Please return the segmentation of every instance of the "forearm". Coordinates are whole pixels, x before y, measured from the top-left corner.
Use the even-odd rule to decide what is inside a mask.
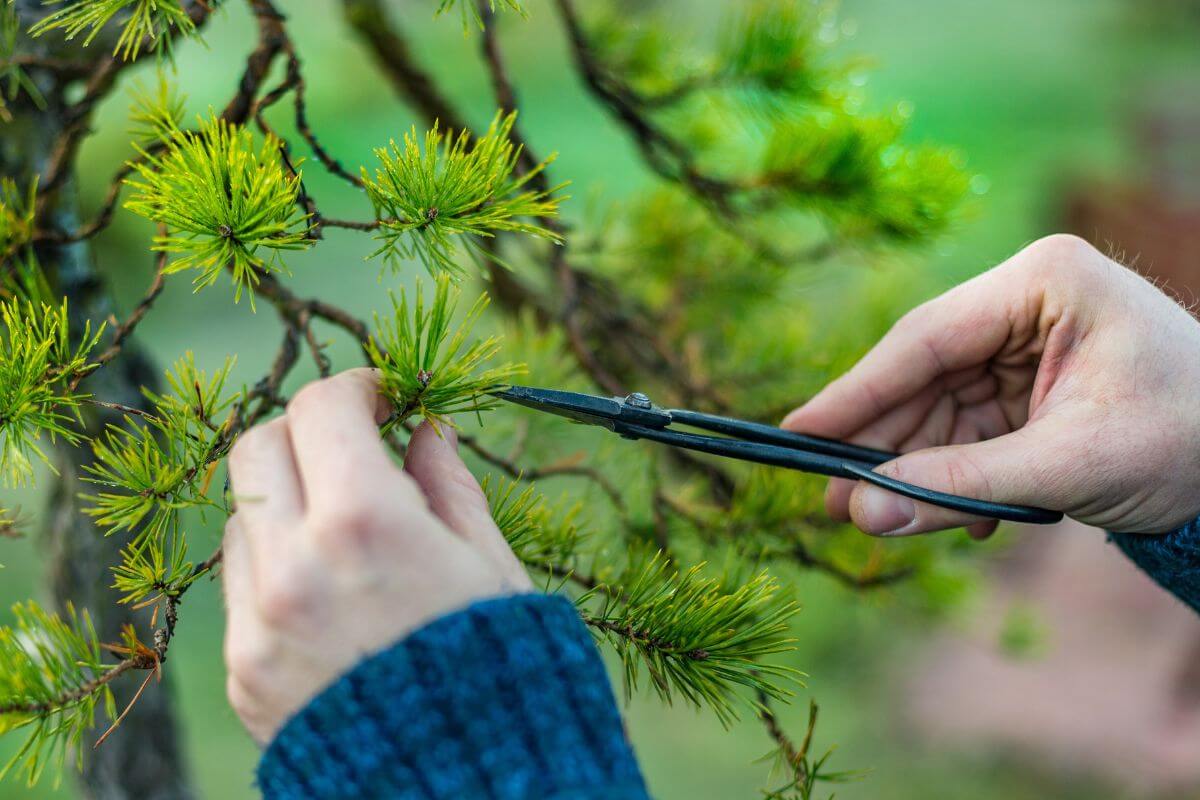
[[[1112,541],[1135,563],[1164,588],[1171,592],[1194,610],[1200,613],[1200,518],[1170,533],[1162,535],[1151,535],[1120,533],[1110,533]]]
[[[289,721],[268,748],[258,769],[263,796],[277,800],[378,797],[436,800],[471,797],[481,800],[646,800],[647,795],[623,728],[604,669],[590,636],[568,600],[535,594],[486,601],[435,621],[385,651],[365,659]]]

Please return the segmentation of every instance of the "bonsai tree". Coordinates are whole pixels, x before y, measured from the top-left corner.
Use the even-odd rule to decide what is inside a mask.
[[[375,366],[395,412],[380,434],[399,455],[417,420],[464,427],[460,440],[481,472],[498,522],[519,557],[548,590],[569,594],[600,644],[615,654],[625,689],[709,709],[719,723],[755,716],[780,759],[764,781],[766,798],[813,798],[821,782],[844,779],[813,746],[814,705],[807,730],[785,732],[774,710],[793,696],[802,676],[787,660],[798,603],[785,576],[814,569],[863,592],[937,569],[934,544],[881,551],[820,517],[818,483],[802,476],[631,443],[596,449],[594,434],[496,406],[488,392],[527,374],[533,384],[620,395],[641,389],[659,402],[772,422],[846,363],[784,298],[783,287],[806,269],[868,261],[884,250],[928,242],[952,224],[970,180],[954,152],[905,142],[907,107],[864,113],[859,64],[831,52],[839,27],[829,5],[803,0],[730,1],[717,35],[684,34],[665,3],[441,0],[404,5],[404,13],[447,15],[477,47],[495,98],[488,108],[459,108],[441,88],[439,70],[416,59],[397,18],[378,0],[343,0],[344,23],[419,123],[379,143],[367,163],[349,164],[323,144],[321,133],[337,122],[309,117],[305,94],[311,81],[339,78],[306,70],[280,0],[248,0],[256,41],[224,106],[190,117],[183,109],[188,76],[174,73],[172,54],[195,43],[224,4],[211,0],[0,0],[0,69],[4,78],[0,202],[0,484],[50,483],[54,607],[22,602],[0,635],[0,722],[22,744],[4,771],[32,785],[65,762],[80,765],[95,797],[182,797],[191,794],[169,697],[173,641],[188,634],[183,599],[213,589],[222,555],[191,544],[196,508],[219,522],[230,509],[221,463],[241,433],[281,409],[302,378],[364,363]],[[653,178],[630,202],[589,212],[566,195],[588,195],[527,139],[497,26],[519,43],[526,13],[555,18],[584,91],[618,123]],[[234,287],[231,314],[268,314],[279,322],[279,342],[263,375],[242,384],[231,379],[232,362],[202,365],[186,351],[165,368],[148,363],[136,335],[168,280]],[[370,320],[295,287],[287,264],[296,251],[318,248],[334,228],[374,239],[373,269],[390,293]],[[146,74],[130,105],[131,142],[98,207],[81,208],[76,169],[80,148],[120,76]],[[158,231],[145,245],[152,268],[141,301],[118,309],[98,271],[90,244],[121,213],[149,219]],[[343,180],[362,197],[350,218],[334,217],[305,183],[314,169]],[[334,364],[326,339],[353,341],[358,357]],[[10,534],[29,522],[1,501],[0,528]]]

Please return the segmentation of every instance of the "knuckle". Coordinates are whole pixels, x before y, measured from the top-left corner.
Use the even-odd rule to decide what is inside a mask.
[[[252,638],[244,637],[227,640],[225,656],[228,675],[231,683],[237,682],[243,694],[252,695],[255,688],[263,685],[270,673],[273,654],[271,646],[267,636],[257,636]]]
[[[293,627],[308,617],[313,605],[313,599],[306,580],[299,570],[277,570],[262,578],[257,596],[257,607],[260,618],[269,628],[284,629]]]
[[[341,542],[360,542],[370,539],[382,527],[378,512],[371,505],[354,502],[349,502],[332,509],[317,512],[306,521],[308,532],[314,541],[326,544]]]
[[[311,382],[307,384],[294,394],[287,404],[287,414],[306,414],[322,408],[327,404],[330,388],[329,379],[324,379]]]
[[[447,479],[456,489],[461,490],[465,499],[486,503],[486,498],[476,478],[464,466],[450,470]]]
[[[239,718],[245,718],[253,716],[257,705],[253,700],[253,696],[246,688],[243,682],[232,671],[227,675],[226,684],[226,695],[232,709]]]
[[[235,470],[253,460],[257,454],[263,447],[265,442],[277,435],[280,428],[286,424],[282,417],[251,427],[238,436],[229,454],[230,465]]]
[[[1107,258],[1091,244],[1081,237],[1072,234],[1058,233],[1038,239],[1026,248],[1025,253],[1028,257],[1021,261],[1036,275],[1049,276],[1061,280],[1064,272],[1083,277],[1098,273],[1099,269],[1107,262]]]

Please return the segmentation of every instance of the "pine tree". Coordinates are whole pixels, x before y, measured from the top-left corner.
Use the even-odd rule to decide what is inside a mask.
[[[0,636],[0,730],[27,737],[6,771],[36,783],[48,766],[92,760],[91,744],[163,734],[137,721],[153,678],[168,674],[172,640],[187,632],[180,601],[220,567],[220,552],[197,553],[188,540],[191,510],[228,513],[220,467],[240,433],[282,408],[304,349],[324,376],[334,369],[314,326],[346,335],[381,373],[383,392],[396,409],[380,434],[399,452],[417,417],[452,425],[466,411],[484,426],[459,438],[481,471],[497,522],[518,556],[547,589],[571,595],[598,642],[616,655],[625,689],[710,710],[721,725],[748,714],[760,720],[779,764],[761,793],[768,798],[809,798],[852,773],[830,771],[812,751],[816,709],[798,740],[785,733],[775,711],[801,688],[803,675],[789,661],[799,600],[788,587],[795,569],[814,570],[862,592],[938,575],[943,560],[931,544],[883,554],[819,516],[818,483],[801,476],[627,444],[581,459],[541,432],[559,423],[498,411],[488,392],[527,372],[534,383],[621,394],[640,388],[660,402],[772,421],[846,362],[777,296],[791,276],[836,258],[843,264],[932,240],[955,222],[970,180],[957,153],[907,142],[907,107],[864,113],[859,64],[836,55],[834,8],[811,0],[730,1],[716,37],[677,37],[666,6],[651,2],[550,0],[530,8],[517,0],[429,0],[430,14],[458,16],[495,91],[491,125],[474,132],[378,0],[342,0],[346,21],[422,124],[375,145],[373,160],[350,170],[323,145],[304,100],[309,79],[277,0],[249,0],[258,40],[225,108],[186,118],[186,79],[170,70],[171,53],[203,33],[221,3],[168,0],[69,0],[48,7],[0,0],[1,124],[40,126],[0,183],[0,484],[12,488],[44,474],[80,506],[74,534],[113,562],[106,578],[122,617],[103,606],[55,612],[24,603]],[[565,221],[567,178],[526,139],[497,24],[519,37],[523,19],[536,12],[558,21],[585,91],[626,134],[655,180],[630,203]],[[230,381],[231,362],[204,370],[187,352],[160,378],[149,377],[134,336],[165,284],[184,272],[199,292],[225,281],[250,302],[229,311],[276,317],[284,339],[267,373],[243,387]],[[329,227],[374,237],[382,282],[397,287],[370,321],[289,285],[288,255],[319,246]],[[74,209],[75,161],[97,106],[122,75],[158,65],[159,84],[134,98],[128,160],[116,166],[103,205],[82,221]],[[152,221],[154,274],[140,303],[117,315],[89,275],[87,243],[120,212]],[[325,170],[363,193],[361,220],[330,217],[304,185],[310,170]],[[26,519],[12,509],[0,511],[0,530],[10,536]],[[415,269],[429,274],[413,291],[399,285]]]

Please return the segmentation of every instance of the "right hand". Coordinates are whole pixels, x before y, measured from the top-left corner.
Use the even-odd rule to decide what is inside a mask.
[[[1084,523],[1124,532],[1167,533],[1200,515],[1200,323],[1155,286],[1075,237],[1060,235],[1039,240],[1002,264],[906,314],[857,365],[784,420],[783,428],[905,453],[876,471],[920,486],[979,499],[1056,509]],[[875,535],[907,535],[967,525],[976,538],[989,535],[997,523],[903,498],[864,483],[835,478],[825,495],[828,513]]]

